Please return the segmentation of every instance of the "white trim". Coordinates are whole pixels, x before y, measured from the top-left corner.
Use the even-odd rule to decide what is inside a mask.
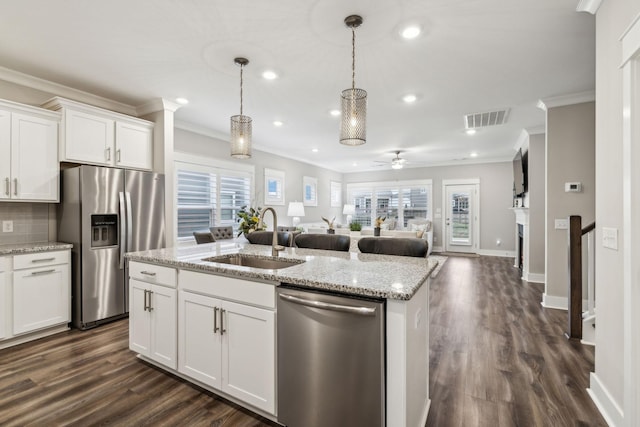
[[[442,180],[442,182],[443,186],[448,185],[467,185],[480,184],[480,178],[468,178],[466,179],[450,179]]]
[[[525,130],[529,135],[530,136],[534,135],[545,134],[546,132],[546,126],[544,125],[541,125],[532,127],[528,128],[525,128]]]
[[[529,134],[524,128],[523,130],[521,130],[520,134],[516,141],[514,145],[514,151],[517,151],[522,148],[525,144],[525,142],[528,150],[528,146]]]
[[[461,185],[469,185],[474,186],[474,214],[475,220],[473,230],[473,240],[472,253],[478,253],[480,246],[480,178],[464,178],[462,179],[450,179],[442,180],[442,206],[445,211],[441,221],[443,243],[443,247],[448,251],[447,243],[446,224],[447,202],[446,187],[448,186]]]
[[[543,273],[528,273],[523,279],[529,282],[534,283],[542,283],[542,284],[546,283],[546,275]]]
[[[137,112],[135,107],[130,105],[115,101],[83,91],[26,74],[0,66],[0,79],[9,82],[38,90],[58,96],[69,98],[92,105],[122,113],[131,116],[136,116]]]
[[[576,10],[578,12],[587,12],[593,15],[596,14],[603,0],[579,0]]]
[[[587,388],[587,392],[595,404],[602,416],[610,427],[622,427],[624,424],[624,414],[622,410],[604,385],[600,380],[596,373],[592,372],[590,374],[590,388]]]
[[[560,297],[548,295],[545,291],[542,296],[542,300],[541,305],[545,308],[557,309],[567,311],[568,309],[568,297]]]
[[[265,167],[264,170],[263,182],[264,186],[264,205],[274,205],[285,206],[285,171],[277,170]],[[273,197],[269,196],[269,192],[268,185],[271,180],[277,181],[277,186],[280,187],[280,194]]]
[[[255,174],[255,166],[250,164],[238,162],[239,163],[229,160],[221,160],[216,158],[203,156],[199,156],[182,152],[174,151],[174,162],[184,163],[203,166],[213,167],[227,170],[247,172]]]
[[[156,112],[163,111],[167,111],[173,113],[183,106],[179,104],[162,98],[156,98],[144,104],[140,105],[136,107],[137,116],[142,116]]]
[[[542,109],[543,111],[547,111],[548,109],[558,107],[578,104],[595,101],[595,91],[586,91],[580,93],[570,94],[553,97],[545,99],[540,99],[537,104],[538,108]]]
[[[478,255],[486,256],[499,257],[506,257],[511,258],[515,257],[515,251],[508,251],[481,249],[477,250]]]
[[[223,142],[229,142],[230,135],[226,134],[207,128],[203,126],[184,121],[174,120],[174,127],[178,129],[219,140]]]
[[[433,253],[440,253],[444,252],[444,250],[442,246],[434,246],[432,250]]]
[[[432,185],[432,179],[425,179],[421,180],[408,180],[386,181],[363,182],[351,183],[347,183],[347,193],[352,189],[366,188],[375,187],[373,188],[401,187],[406,186],[410,187],[415,186],[415,187],[419,186]]]

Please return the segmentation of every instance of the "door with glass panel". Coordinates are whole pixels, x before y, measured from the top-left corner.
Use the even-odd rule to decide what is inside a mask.
[[[476,185],[446,185],[445,189],[446,199],[445,240],[445,250],[448,252],[453,252],[476,253],[476,245],[474,239],[476,222],[475,205]]]

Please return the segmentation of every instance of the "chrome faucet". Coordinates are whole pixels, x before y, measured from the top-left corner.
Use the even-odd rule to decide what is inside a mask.
[[[277,215],[275,210],[271,207],[265,207],[260,216],[258,224],[256,229],[260,230],[262,226],[264,216],[267,211],[271,211],[273,216],[274,223],[273,227],[272,248],[272,256],[277,258],[279,251],[285,250],[284,246],[278,245],[277,240]]]

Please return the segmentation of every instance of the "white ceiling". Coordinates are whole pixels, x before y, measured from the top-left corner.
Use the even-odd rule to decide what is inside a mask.
[[[158,98],[185,97],[191,102],[176,112],[176,121],[192,124],[228,139],[230,115],[239,114],[239,69],[232,60],[241,55],[251,60],[245,71],[245,113],[253,117],[253,147],[343,172],[385,168],[374,161],[391,160],[399,149],[412,166],[508,160],[514,157],[514,147],[523,130],[543,127],[545,113],[536,107],[537,100],[595,89],[595,28],[593,15],[576,12],[577,0],[135,0],[88,1],[84,0],[24,0],[3,2],[0,18],[0,66],[136,106]],[[342,22],[349,14],[360,14],[365,22],[356,32],[356,85],[369,91],[367,145],[350,147],[339,145],[339,120],[328,113],[339,106],[339,94],[351,84],[351,32]],[[464,134],[464,114],[509,108],[507,124],[483,129],[472,136]],[[402,40],[398,31],[407,23],[418,23],[424,31],[416,40]],[[269,82],[260,76],[265,69],[276,70],[280,77]],[[408,93],[418,94],[418,101],[408,106],[400,98]],[[271,123],[276,119],[285,123],[279,129]],[[478,152],[478,158],[470,158],[470,152]]]

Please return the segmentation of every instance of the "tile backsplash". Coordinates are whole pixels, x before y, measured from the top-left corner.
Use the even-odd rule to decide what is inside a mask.
[[[55,204],[39,203],[0,202],[0,245],[26,243],[43,242],[56,240],[56,213]],[[2,221],[13,221],[13,232],[3,232]]]

